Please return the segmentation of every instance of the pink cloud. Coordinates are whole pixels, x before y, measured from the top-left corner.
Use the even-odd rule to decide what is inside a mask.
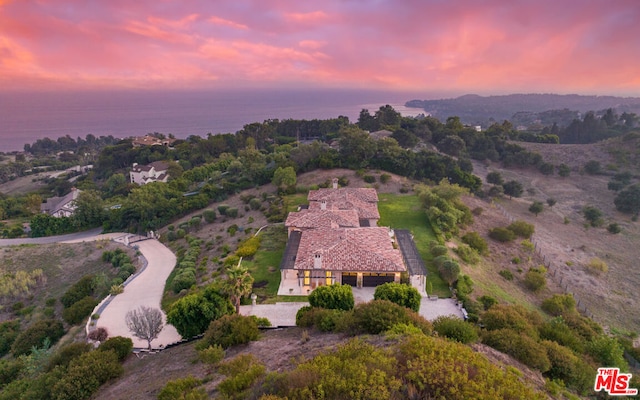
[[[215,16],[211,16],[208,20],[213,23],[219,25],[221,25],[231,27],[236,29],[247,30],[248,26],[244,24],[234,22],[234,21],[229,20]]]

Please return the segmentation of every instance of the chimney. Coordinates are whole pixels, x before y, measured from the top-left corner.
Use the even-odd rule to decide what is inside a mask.
[[[314,269],[321,269],[322,267],[322,257],[320,253],[315,253],[314,256]]]
[[[338,187],[338,178],[333,178],[332,182],[333,188],[333,189],[337,189]]]
[[[321,210],[326,210],[326,206],[327,206],[326,200],[321,200]]]

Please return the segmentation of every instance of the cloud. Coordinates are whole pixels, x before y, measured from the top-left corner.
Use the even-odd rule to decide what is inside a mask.
[[[226,26],[231,27],[236,29],[245,30],[249,29],[247,25],[239,23],[229,20],[215,16],[211,16],[208,20],[214,24]]]

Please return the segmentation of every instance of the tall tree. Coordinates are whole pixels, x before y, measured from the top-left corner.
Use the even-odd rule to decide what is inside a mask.
[[[147,341],[148,345],[148,349],[151,349],[151,342],[157,338],[163,327],[162,314],[159,309],[141,306],[137,309],[128,311],[125,317],[125,321],[128,328],[133,334],[136,337]]]
[[[242,297],[251,293],[253,285],[254,279],[250,274],[246,268],[239,266],[231,267],[227,272],[227,279],[223,282],[222,291],[227,294],[234,305],[238,314],[240,309],[240,301]]]

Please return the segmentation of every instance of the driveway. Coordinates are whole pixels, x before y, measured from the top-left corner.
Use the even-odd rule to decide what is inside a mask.
[[[101,236],[102,228],[98,228],[87,231],[63,235],[35,238],[0,239],[0,247],[27,244],[46,244],[64,242],[80,242],[84,241],[97,240],[97,236]],[[123,233],[118,234],[123,236]]]

